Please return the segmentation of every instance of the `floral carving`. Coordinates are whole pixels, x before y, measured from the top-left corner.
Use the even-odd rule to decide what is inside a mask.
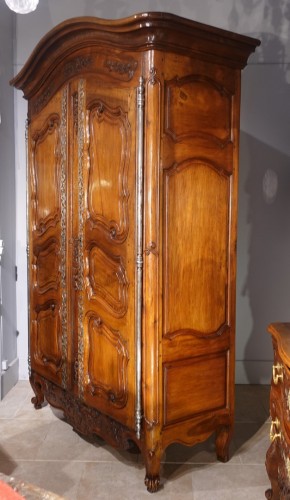
[[[95,434],[99,436],[115,447],[123,449],[128,449],[132,447],[131,441],[135,441],[134,432],[110,417],[100,413],[100,412],[83,404],[78,398],[65,390],[40,376],[32,372],[31,383],[33,388],[37,395],[33,398],[33,402],[37,408],[40,408],[45,398],[51,405],[62,410],[67,421],[75,430],[84,435],[90,435]]]
[[[52,93],[52,85],[49,85],[46,89],[36,100],[33,105],[33,111],[36,113],[38,113],[47,103],[51,97]]]
[[[137,61],[132,60],[132,61],[123,62],[118,60],[106,59],[104,65],[110,72],[114,72],[119,74],[120,75],[127,75],[129,80],[131,80],[134,75],[135,72],[138,65]]]
[[[92,63],[92,58],[90,57],[78,57],[68,62],[64,67],[64,73],[67,78],[72,76],[75,74],[80,72]]]

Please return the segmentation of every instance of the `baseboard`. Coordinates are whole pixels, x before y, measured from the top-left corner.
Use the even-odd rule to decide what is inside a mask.
[[[272,369],[273,361],[266,361],[236,360],[236,375],[235,379],[237,384],[271,384]]]
[[[18,381],[19,365],[19,359],[15,358],[8,366],[7,370],[1,372],[1,398],[3,399],[5,396],[12,388],[17,382]]]

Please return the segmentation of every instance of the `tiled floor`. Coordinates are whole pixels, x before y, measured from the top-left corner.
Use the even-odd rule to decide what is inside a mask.
[[[236,419],[235,432],[232,444],[232,457],[226,465],[216,461],[213,439],[191,448],[175,445],[169,446],[163,460],[161,475],[162,488],[153,496],[146,491],[144,484],[145,471],[140,456],[136,454],[116,451],[99,440],[86,440],[78,436],[67,423],[62,420],[60,412],[48,406],[36,411],[30,401],[32,394],[28,381],[20,381],[0,403],[0,472],[24,480],[51,491],[69,500],[127,500],[141,500],[147,498],[174,500],[221,500],[234,499],[261,500],[265,498],[264,493],[269,485],[264,463],[266,451],[269,445],[269,386],[236,385]]]

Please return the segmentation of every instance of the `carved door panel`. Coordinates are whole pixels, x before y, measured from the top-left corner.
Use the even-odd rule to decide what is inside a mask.
[[[68,373],[67,359],[68,353],[67,324],[66,245],[67,237],[66,233],[67,193],[66,179],[67,167],[66,155],[67,93],[67,88],[62,88],[50,101],[31,121],[29,128],[29,174],[28,178],[29,216],[29,252],[30,310],[31,330],[30,334],[31,352],[31,367],[39,373],[66,388]]]
[[[78,114],[84,117],[84,123],[78,123],[79,130],[84,130],[84,143],[79,145],[80,154],[79,159],[79,210],[78,214],[79,226],[78,233],[80,258],[78,264],[80,281],[77,285],[79,291],[76,323],[78,324],[78,388],[79,394],[87,404],[103,411],[129,426],[134,426],[135,388],[134,302],[135,260],[135,228],[135,126],[136,98],[135,89],[121,89],[102,86],[96,87],[95,79],[89,79],[80,82],[78,107],[85,112]]]

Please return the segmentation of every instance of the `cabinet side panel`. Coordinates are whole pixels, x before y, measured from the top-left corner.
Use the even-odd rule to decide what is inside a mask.
[[[213,141],[218,144],[229,143],[231,136],[231,102],[228,94],[217,81],[210,77],[197,73],[180,78],[175,78],[166,83],[165,92],[166,103],[165,114],[165,131],[176,143],[183,139],[197,137],[203,137]]]
[[[217,445],[229,440],[233,421],[234,395],[235,278],[237,169],[239,102],[239,72],[204,61],[167,54],[164,63],[164,106],[161,167],[162,171],[162,253],[163,265],[162,282],[163,296],[162,333],[164,424],[164,442],[168,443],[176,439],[175,432],[179,434],[178,439],[189,444],[201,439],[218,429],[225,428],[225,436],[220,435]],[[190,425],[197,425],[202,417],[206,424],[191,436],[187,434]]]
[[[165,255],[164,290],[165,303],[164,312],[164,330],[165,334],[176,332],[180,330],[192,330],[206,334],[214,333],[225,323],[227,314],[227,298],[226,289],[228,266],[228,255],[227,251],[229,210],[228,206],[229,194],[229,180],[227,176],[222,175],[209,164],[190,159],[166,173],[164,201],[165,219],[164,227],[165,235]]]
[[[179,362],[164,364],[164,392],[165,396],[164,407],[164,425],[190,418],[204,412],[213,411],[225,408],[226,404],[226,399],[227,361],[227,351],[213,356],[207,356]],[[214,371],[214,377],[211,376]]]

